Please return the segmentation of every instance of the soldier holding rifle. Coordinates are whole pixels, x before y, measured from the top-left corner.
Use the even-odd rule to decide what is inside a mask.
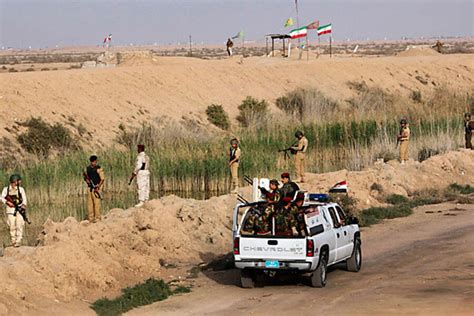
[[[90,165],[86,169],[86,170],[83,174],[84,180],[87,184],[89,189],[88,194],[87,201],[88,215],[87,219],[91,222],[96,222],[101,220],[101,198],[100,191],[104,183],[105,179],[104,171],[98,164],[98,160],[97,156],[93,155],[89,157]]]
[[[30,223],[26,214],[27,199],[25,191],[23,187],[20,187],[21,177],[17,174],[11,175],[9,180],[10,184],[3,189],[0,199],[2,203],[6,205],[7,223],[9,227],[12,245],[15,247],[20,247],[23,234],[25,220]]]

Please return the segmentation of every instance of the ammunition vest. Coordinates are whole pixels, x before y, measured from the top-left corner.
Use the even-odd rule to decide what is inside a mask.
[[[230,149],[229,160],[230,161],[232,161],[237,157],[235,156],[237,149],[235,149],[231,147]],[[238,158],[235,162],[239,162]]]
[[[23,201],[21,193],[20,188],[21,187],[17,186],[17,195],[11,195],[10,192],[10,185],[8,185],[7,190],[7,196],[12,200],[15,207],[20,205],[24,202]]]
[[[88,166],[86,171],[87,175],[92,183],[97,186],[100,182],[101,181],[99,173],[96,171],[101,167],[97,165],[96,167]]]

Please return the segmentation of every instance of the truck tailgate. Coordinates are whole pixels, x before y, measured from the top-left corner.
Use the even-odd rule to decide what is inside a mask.
[[[240,259],[260,259],[265,260],[269,259],[286,260],[306,260],[306,238],[272,238],[250,237],[241,237],[240,242]]]

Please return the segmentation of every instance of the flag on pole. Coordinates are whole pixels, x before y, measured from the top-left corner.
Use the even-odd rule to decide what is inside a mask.
[[[307,24],[307,29],[318,29],[319,27],[320,22],[319,21],[315,21],[313,22],[308,25]]]
[[[348,191],[348,186],[347,181],[343,181],[334,185],[329,191],[329,193],[347,193]]]
[[[289,36],[293,39],[304,37],[308,36],[307,35],[307,27],[306,26],[296,29],[293,30],[289,32]]]
[[[293,20],[290,16],[290,18],[288,18],[284,25],[284,27],[292,26],[294,23],[293,24]]]
[[[318,27],[317,30],[318,36],[326,34],[332,33],[332,24],[329,24]]]
[[[234,36],[231,38],[234,39],[243,38],[244,37],[244,33],[245,32],[241,31],[239,32]]]

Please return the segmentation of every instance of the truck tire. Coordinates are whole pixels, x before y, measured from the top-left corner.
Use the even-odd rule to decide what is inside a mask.
[[[325,287],[326,283],[327,265],[327,261],[325,253],[321,258],[318,267],[313,273],[310,279],[311,281],[311,286],[314,287],[320,288]]]
[[[353,252],[351,256],[346,262],[347,266],[347,270],[353,272],[357,272],[360,270],[362,263],[362,257],[361,244],[359,239],[356,239],[354,243],[354,248]]]
[[[254,272],[246,269],[242,269],[244,270],[241,270],[241,284],[242,288],[254,288],[255,286],[255,277]]]

